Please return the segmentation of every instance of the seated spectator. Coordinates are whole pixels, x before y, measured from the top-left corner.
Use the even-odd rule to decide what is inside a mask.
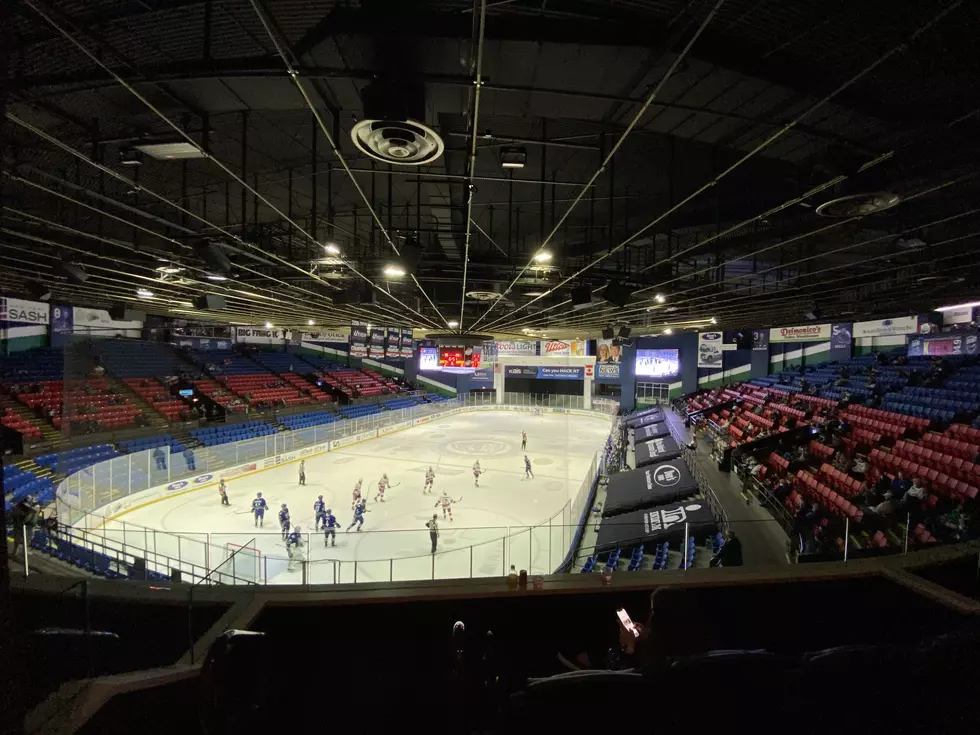
[[[891,484],[891,494],[900,499],[901,499],[908,490],[910,486],[909,482],[905,477],[903,472],[900,469]]]
[[[867,459],[862,455],[858,454],[856,457],[850,468],[850,473],[856,478],[860,480],[864,480],[868,467]]]
[[[742,566],[743,562],[741,543],[733,531],[729,531],[726,535],[726,539],[724,544],[717,554],[715,554],[711,559],[708,565],[714,567],[718,566],[727,567]]]
[[[921,502],[925,499],[928,494],[927,490],[921,485],[918,477],[914,477],[912,481],[911,485],[904,495],[904,499],[907,503],[909,498],[913,498]]]
[[[895,512],[899,506],[899,501],[893,496],[891,492],[885,493],[885,499],[879,504],[870,508],[871,511],[881,516],[886,516]]]

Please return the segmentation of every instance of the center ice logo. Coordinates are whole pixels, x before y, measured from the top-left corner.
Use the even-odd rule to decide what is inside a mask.
[[[655,483],[663,487],[667,487],[675,485],[679,482],[681,476],[679,471],[672,466],[668,465],[657,469],[653,477]]]
[[[503,442],[491,440],[476,440],[463,440],[452,442],[447,445],[447,449],[453,453],[470,456],[495,456],[505,454],[512,450]]]

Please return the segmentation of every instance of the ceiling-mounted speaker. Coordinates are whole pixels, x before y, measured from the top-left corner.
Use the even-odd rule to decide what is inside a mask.
[[[815,306],[809,310],[804,313],[804,316],[807,320],[814,321],[821,318],[821,311]]]
[[[591,290],[589,286],[580,286],[571,290],[572,308],[575,310],[584,309],[593,306]]]
[[[602,339],[609,340],[613,339],[614,335],[614,331],[612,327],[606,327],[602,329]]]
[[[54,273],[65,278],[71,283],[77,285],[82,285],[88,280],[89,276],[81,266],[77,264],[68,262],[60,262],[54,266]]]
[[[372,299],[370,289],[367,289],[362,286],[356,286],[339,292],[332,296],[333,303],[338,305],[349,304],[362,304],[371,303]]]
[[[417,237],[413,235],[408,237],[402,245],[400,254],[401,262],[406,273],[410,275],[415,273],[422,255],[422,247],[419,242]]]
[[[113,304],[109,311],[111,318],[118,321],[133,321],[144,322],[146,319],[146,312],[130,309],[124,304]]]
[[[631,329],[628,325],[624,325],[619,328],[618,337],[625,340],[629,338],[631,333]]]
[[[38,281],[32,280],[28,280],[25,285],[28,293],[34,299],[41,302],[46,302],[50,300],[52,296],[51,289]]]
[[[226,308],[226,301],[223,296],[212,294],[204,294],[197,296],[194,300],[194,307],[203,310],[221,310]]]
[[[619,307],[625,307],[628,303],[632,293],[631,289],[616,281],[609,283],[602,293],[602,297],[607,301]]]
[[[218,275],[226,275],[232,269],[232,264],[228,257],[217,241],[207,241],[198,243],[194,247],[198,256],[208,267],[212,272]]]

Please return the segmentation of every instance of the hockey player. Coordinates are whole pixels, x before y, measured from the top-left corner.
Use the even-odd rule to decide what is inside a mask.
[[[301,460],[299,467],[299,485],[306,485],[305,460]]]
[[[359,478],[355,486],[353,493],[353,498],[351,508],[354,509],[361,497],[361,493],[363,478]]]
[[[441,497],[437,501],[434,507],[442,506],[443,516],[444,518],[448,517],[450,521],[453,521],[451,507],[451,505],[459,501],[452,498],[444,492]]]
[[[221,497],[221,505],[229,505],[229,500],[227,494],[226,485],[226,481],[222,478],[219,482],[219,486],[218,490]]]
[[[526,454],[524,458],[525,464],[525,478],[526,480],[529,476],[532,480],[534,477],[531,466],[531,462]]]
[[[268,506],[266,500],[262,497],[262,493],[258,492],[256,497],[252,502],[252,510],[254,517],[254,525],[260,527],[264,526],[264,513]]]
[[[357,524],[357,531],[360,531],[364,521],[364,514],[366,511],[366,498],[359,499],[354,507],[354,514],[352,522],[346,530],[348,531]]]
[[[326,520],[326,506],[322,495],[319,495],[313,506],[315,514],[315,530],[319,530],[320,522]]]
[[[479,487],[479,478],[483,471],[480,465],[479,460],[476,460],[472,468],[473,472],[474,482],[475,487]]]
[[[525,431],[522,431],[522,440],[521,451],[524,451],[526,448],[527,436]]]
[[[286,504],[283,503],[279,512],[279,520],[283,539],[286,539],[290,529],[290,515]]]
[[[425,474],[425,482],[423,492],[423,494],[431,494],[435,475],[433,468],[430,466]]]
[[[293,571],[295,562],[302,564],[306,559],[305,554],[305,541],[301,532],[301,528],[298,524],[292,532],[285,537],[287,552],[289,559],[287,571]]]
[[[380,499],[381,502],[385,502],[384,497],[385,489],[391,486],[390,480],[385,472],[379,481],[378,488],[378,492],[375,499],[376,503]]]
[[[323,529],[324,531],[324,544],[325,548],[329,539],[331,546],[335,546],[335,535],[336,531],[339,527],[339,522],[333,514],[331,509],[327,509],[326,512]]]

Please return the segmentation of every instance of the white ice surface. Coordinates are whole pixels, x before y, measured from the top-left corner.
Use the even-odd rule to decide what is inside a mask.
[[[378,581],[503,575],[511,564],[534,573],[551,573],[567,552],[576,521],[563,508],[578,492],[588,473],[594,454],[603,447],[610,424],[597,418],[559,414],[536,415],[488,411],[461,414],[310,458],[306,462],[306,487],[298,485],[298,461],[227,482],[231,507],[222,507],[215,487],[138,508],[107,524],[105,534],[196,564],[217,566],[227,542],[258,548],[262,555],[261,577],[271,583],[301,583],[301,571],[286,572],[286,552],[278,530],[278,513],[281,503],[288,504],[293,522],[309,533],[307,582],[314,584],[359,581]],[[336,547],[325,548],[323,533],[314,533],[313,503],[321,493],[345,530],[351,519],[352,490],[358,477],[364,478],[363,491],[369,498],[363,531],[338,532]],[[248,508],[259,490],[269,503],[264,528],[255,528]],[[433,559],[425,522],[438,512],[441,532],[438,552]],[[433,505],[443,489],[457,499],[451,523]],[[524,461],[520,446],[522,429],[528,433],[527,454],[532,463],[535,479],[524,480]],[[378,481],[384,471],[395,486],[387,491],[384,503],[374,501]],[[423,496],[424,473],[431,464],[436,473],[434,494]],[[471,468],[478,458],[485,472],[475,488]],[[167,532],[154,535],[137,527]]]

